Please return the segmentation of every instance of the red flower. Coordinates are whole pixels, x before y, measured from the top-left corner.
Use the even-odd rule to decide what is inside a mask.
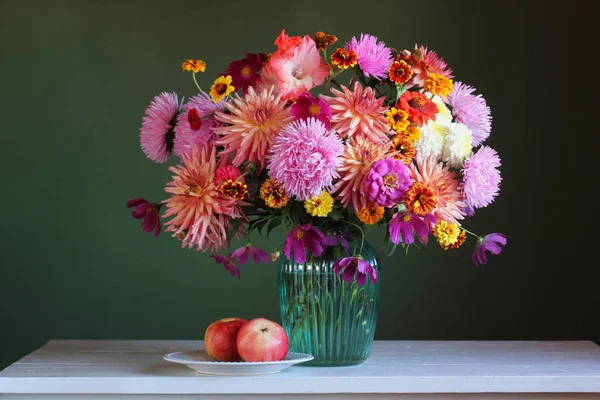
[[[155,237],[159,235],[161,228],[160,219],[158,213],[160,206],[147,200],[140,198],[134,198],[127,202],[127,208],[136,207],[132,213],[133,217],[137,219],[143,219],[142,228],[144,232],[151,233],[155,228]]]
[[[258,73],[261,69],[263,64],[259,55],[246,53],[246,57],[243,59],[231,62],[228,67],[222,75],[223,76],[230,75],[232,78],[232,85],[237,89],[242,88],[245,96],[247,92],[248,87],[253,86],[257,83],[260,78]]]
[[[430,120],[435,120],[436,116],[439,111],[437,105],[425,96],[424,94],[417,92],[405,91],[397,102],[396,108],[402,109],[409,114],[408,119],[411,123],[414,123],[421,127]]]

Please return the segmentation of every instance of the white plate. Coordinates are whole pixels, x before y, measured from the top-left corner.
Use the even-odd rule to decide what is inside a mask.
[[[163,356],[164,360],[185,365],[201,374],[214,375],[253,375],[272,374],[277,373],[293,365],[311,360],[315,357],[311,355],[302,353],[289,352],[284,360],[279,361],[261,362],[221,362],[212,360],[205,350],[190,350],[192,351],[176,352],[167,354]]]

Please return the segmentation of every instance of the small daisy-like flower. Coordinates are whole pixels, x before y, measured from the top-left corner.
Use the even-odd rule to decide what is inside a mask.
[[[420,128],[415,125],[409,125],[406,129],[400,132],[395,136],[397,137],[402,136],[407,137],[413,142],[418,142],[421,136],[421,132]]]
[[[355,51],[358,56],[358,64],[364,75],[368,78],[372,76],[381,80],[386,77],[389,67],[393,60],[391,49],[386,47],[384,42],[379,41],[377,37],[367,34],[361,34],[360,39],[353,37],[350,42],[345,43],[346,49]]]
[[[424,81],[423,88],[427,91],[443,98],[445,98],[452,92],[453,88],[453,80],[442,75],[434,73],[430,73]]]
[[[365,208],[357,211],[356,214],[358,218],[361,222],[365,224],[370,225],[374,224],[380,221],[384,217],[385,208],[374,203],[369,203]]]
[[[327,191],[323,190],[320,195],[317,196],[310,199],[305,200],[304,205],[306,212],[312,216],[326,217],[332,210],[334,201],[333,198]]]
[[[416,156],[417,152],[412,140],[411,141],[410,137],[399,134],[395,136],[390,147],[390,151],[395,153],[391,156],[395,159],[400,161],[406,165],[410,164]]]
[[[130,208],[135,207],[132,213],[133,218],[143,219],[142,226],[142,231],[149,233],[155,230],[155,237],[159,235],[161,228],[159,213],[160,208],[163,204],[157,204],[142,198],[136,198],[128,200],[127,207]]]
[[[260,198],[265,201],[265,204],[269,207],[274,209],[278,209],[283,207],[289,203],[290,199],[285,190],[281,185],[271,179],[267,179],[260,187]]]
[[[368,195],[368,200],[384,207],[392,207],[399,203],[403,199],[405,191],[411,186],[412,182],[408,174],[406,166],[401,162],[387,156],[386,158],[375,162],[372,166],[364,181],[364,189]]]
[[[441,246],[444,250],[460,248],[459,247],[465,242],[466,238],[466,231],[464,230],[460,230],[460,232],[455,243],[447,245],[441,245]]]
[[[414,182],[410,188],[405,193],[404,204],[409,211],[414,214],[423,216],[433,211],[437,205],[437,199],[434,190],[429,186],[420,182]]]
[[[437,238],[438,242],[441,246],[449,246],[455,244],[461,231],[456,223],[450,223],[444,220],[440,220],[434,227],[432,231],[433,235]]]
[[[241,87],[244,95],[247,93],[248,87],[253,86],[253,87],[258,83],[260,76],[258,73],[262,67],[262,62],[258,54],[252,54],[246,53],[245,58],[231,62],[225,71],[223,75],[231,75],[232,79],[232,84],[237,91]]]
[[[500,233],[493,233],[487,235],[483,237],[478,237],[476,248],[472,256],[472,260],[476,266],[487,263],[486,250],[493,254],[496,255],[500,254],[503,246],[505,246],[507,242],[505,235]]]
[[[403,60],[395,61],[391,64],[388,72],[391,81],[397,84],[403,84],[407,82],[412,76],[412,68],[407,62]]]
[[[321,31],[317,32],[313,38],[314,41],[318,50],[325,50],[326,47],[336,42],[338,39],[337,37],[333,35],[327,34]]]
[[[225,76],[221,76],[216,79],[211,87],[209,94],[215,103],[218,103],[224,98],[230,94],[235,91],[235,88],[232,84],[232,77],[229,75]]]
[[[418,92],[410,91],[405,91],[398,101],[397,108],[403,109],[405,111],[409,114],[408,120],[412,123],[414,123],[421,127],[430,120],[435,120],[438,109],[437,105],[423,94]]]
[[[358,61],[358,56],[356,52],[352,50],[348,50],[344,48],[338,48],[331,56],[332,64],[342,69],[346,69],[350,67],[354,67]]]
[[[234,181],[230,179],[221,184],[219,189],[225,196],[239,200],[243,199],[247,193],[247,185],[239,181]]]
[[[295,118],[297,120],[305,120],[312,117],[317,119],[323,123],[327,129],[330,126],[331,112],[330,106],[325,101],[319,97],[313,98],[309,92],[306,92],[299,96],[292,106],[290,108],[291,113]]]
[[[153,98],[152,102],[145,111],[139,136],[142,150],[149,159],[157,163],[162,163],[166,162],[173,148],[174,136],[175,138],[174,129],[178,114],[179,107],[177,94],[164,92]]]
[[[338,275],[342,274],[342,280],[348,283],[352,283],[356,275],[356,283],[361,286],[366,284],[366,277],[369,276],[372,284],[377,283],[377,272],[370,263],[362,259],[355,257],[344,257],[334,263],[333,268],[335,273]]]
[[[388,126],[393,130],[398,133],[403,131],[407,129],[410,124],[408,120],[408,114],[406,111],[392,107],[385,114],[388,121]]]
[[[206,64],[203,60],[197,59],[188,59],[183,62],[182,63],[182,70],[185,71],[197,73],[200,72],[205,72],[206,68]]]
[[[394,214],[389,224],[389,229],[390,241],[395,244],[399,244],[401,242],[405,244],[413,244],[415,232],[421,241],[426,241],[430,231],[430,226],[435,223],[435,217],[430,213],[422,216],[410,213],[405,211]]]

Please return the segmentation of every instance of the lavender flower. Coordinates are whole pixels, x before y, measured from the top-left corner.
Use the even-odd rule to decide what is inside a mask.
[[[501,254],[502,246],[506,245],[507,241],[505,235],[498,233],[493,233],[487,235],[483,237],[478,237],[477,245],[473,254],[472,259],[476,267],[477,266],[488,263],[487,262],[486,250],[495,255]]]
[[[345,48],[349,50],[354,50],[358,55],[358,65],[366,77],[374,77],[379,79],[383,79],[387,77],[389,67],[393,60],[392,54],[390,48],[386,47],[383,42],[379,42],[377,37],[367,34],[361,34],[359,41],[354,36],[350,42],[345,42]]]

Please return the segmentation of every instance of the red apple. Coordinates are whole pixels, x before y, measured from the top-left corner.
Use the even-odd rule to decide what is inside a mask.
[[[225,318],[215,321],[208,326],[205,332],[204,339],[204,343],[205,349],[210,357],[216,361],[224,361],[229,362],[242,360],[238,352],[236,343],[238,331],[247,321],[242,318],[235,317],[233,318]]]
[[[270,361],[279,361],[284,359],[288,353],[289,345],[288,337],[283,327],[276,322],[263,318],[255,318],[247,322],[242,326],[237,335],[237,350],[242,359],[247,362]]]

